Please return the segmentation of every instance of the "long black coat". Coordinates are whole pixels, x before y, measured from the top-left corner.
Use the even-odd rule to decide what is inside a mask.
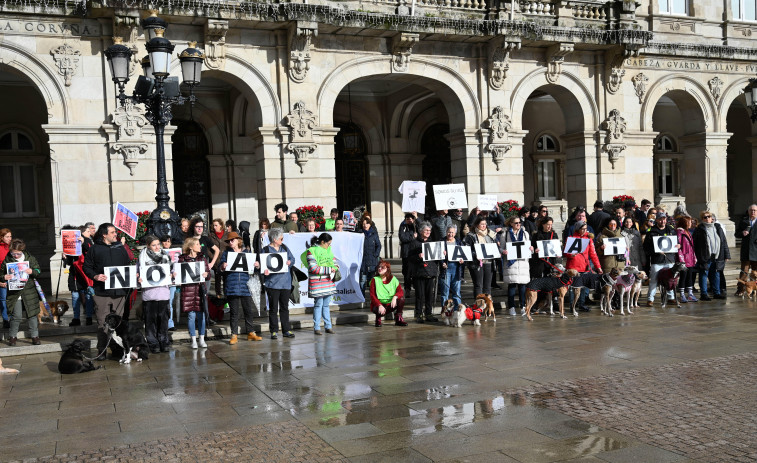
[[[400,254],[401,258],[407,258],[409,255],[409,247],[414,240],[416,239],[414,235],[417,234],[417,226],[415,222],[409,225],[404,220],[400,225],[398,234],[400,242]]]
[[[741,243],[740,258],[741,261],[757,261],[757,220],[753,226],[750,226],[748,216],[739,222],[738,226],[736,227],[735,236],[742,239]],[[743,230],[748,230],[750,234],[743,236]]]
[[[367,274],[375,271],[379,260],[382,247],[378,234],[375,228],[370,228],[365,235],[363,255],[360,271],[362,273]]]
[[[538,253],[534,252],[530,264],[530,273],[532,278],[539,278],[544,277],[550,274],[553,267],[548,264],[545,260],[555,266],[557,259],[553,257],[545,259],[540,258]],[[537,241],[541,241],[559,239],[558,234],[554,230],[547,232],[539,231],[531,235],[532,237],[531,244],[535,250],[538,248]]]
[[[411,242],[408,249],[411,274],[416,278],[433,278],[439,275],[439,261],[424,261],[419,255],[424,251],[422,246],[423,242],[421,236]],[[432,242],[431,238],[426,242]]]
[[[700,224],[696,228],[693,234],[693,241],[694,249],[697,260],[697,267],[702,268],[710,263],[712,257],[707,251],[707,239],[704,224]],[[714,223],[716,232],[721,241],[720,252],[716,259],[716,270],[723,270],[725,266],[725,260],[731,258],[730,253],[723,229],[719,223]]]

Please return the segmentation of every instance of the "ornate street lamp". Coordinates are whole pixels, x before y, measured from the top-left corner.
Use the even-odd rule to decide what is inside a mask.
[[[193,87],[200,84],[202,64],[205,57],[203,51],[196,48],[196,42],[190,42],[188,48],[179,54],[183,76],[183,83],[189,87],[189,97],[182,96],[177,77],[169,77],[172,53],[175,46],[163,36],[168,24],[153,11],[151,16],[141,21],[148,40],[146,46],[148,54],[141,61],[144,75],[139,77],[133,95],[125,95],[124,88],[129,79],[128,74],[132,50],[122,44],[119,37],[114,38],[114,44],[107,49],[105,53],[112,75],[112,80],[118,87],[118,98],[120,106],[126,106],[127,101],[131,104],[144,104],[146,109],[146,117],[155,130],[156,140],[157,185],[156,194],[157,208],[152,212],[148,221],[148,232],[156,236],[170,235],[175,241],[181,241],[180,216],[169,207],[170,197],[168,191],[165,166],[164,129],[172,118],[171,107],[189,102],[192,106],[196,100],[193,91]]]
[[[751,111],[751,119],[753,123],[757,120],[757,78],[750,78],[747,86],[744,90],[747,106]]]

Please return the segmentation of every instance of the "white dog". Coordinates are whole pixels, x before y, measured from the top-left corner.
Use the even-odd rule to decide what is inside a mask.
[[[448,299],[445,303],[442,309],[442,316],[446,326],[461,327],[466,320],[465,305],[461,304],[456,307],[452,299]]]

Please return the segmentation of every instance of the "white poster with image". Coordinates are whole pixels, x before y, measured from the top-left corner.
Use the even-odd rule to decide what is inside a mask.
[[[436,208],[437,210],[466,209],[468,208],[466,192],[464,184],[446,184],[444,185],[435,185],[433,186]]]
[[[487,211],[492,211],[497,204],[497,195],[496,194],[492,195],[478,195],[478,202],[477,206],[478,206],[480,210]]]

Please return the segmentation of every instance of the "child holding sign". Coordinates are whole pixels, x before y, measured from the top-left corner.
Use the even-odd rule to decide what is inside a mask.
[[[9,267],[22,262],[29,263],[23,271],[26,275],[27,280],[22,289],[16,290],[8,289],[6,302],[10,308],[9,346],[16,346],[17,337],[23,314],[24,309],[32,338],[32,344],[37,345],[41,344],[39,337],[37,314],[40,312],[39,295],[33,280],[39,277],[41,270],[36,258],[27,252],[25,243],[19,239],[14,239],[10,244],[8,253],[0,266],[0,273],[5,283],[13,279],[15,275],[9,274]]]
[[[152,353],[167,352],[170,342],[168,335],[168,321],[170,317],[169,301],[170,293],[170,285],[148,286],[145,270],[150,266],[171,263],[168,253],[164,250],[158,237],[148,234],[143,241],[147,246],[140,254],[138,263],[139,267],[139,282],[143,284],[142,296],[146,339]],[[167,281],[170,283],[170,276]]]

